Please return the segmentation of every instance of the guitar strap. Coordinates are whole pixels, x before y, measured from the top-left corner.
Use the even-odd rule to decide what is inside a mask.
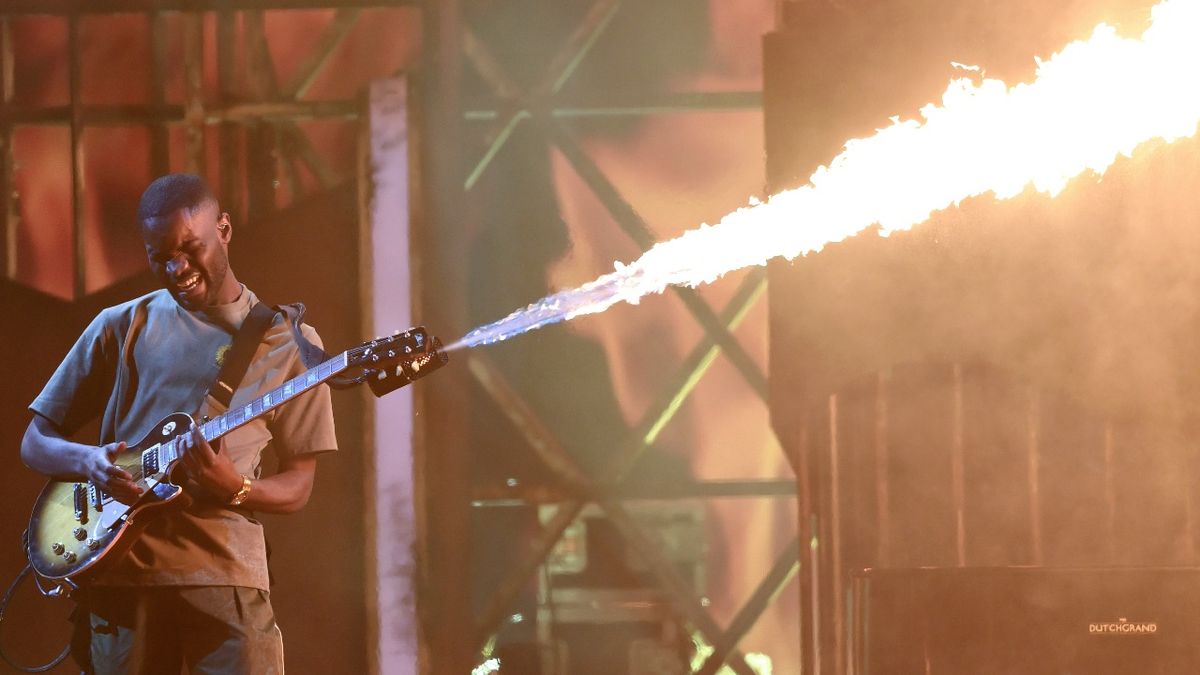
[[[233,394],[240,384],[258,347],[277,314],[283,314],[290,328],[305,368],[312,369],[330,358],[326,352],[306,338],[299,329],[307,310],[303,303],[284,304],[272,307],[260,302],[252,308],[234,338],[230,349],[216,379],[210,389],[209,394],[227,410],[230,406]],[[356,385],[359,381],[346,377],[336,377],[326,381],[332,388],[345,388]]]
[[[277,311],[261,301],[253,306],[236,334],[216,379],[210,388],[209,394],[225,408],[229,408],[234,393],[240,384],[264,335],[272,324]]]
[[[299,327],[305,317],[306,309],[304,303],[294,303],[275,306],[276,310],[284,315],[290,327],[295,342],[299,348],[302,362],[307,369],[314,368],[330,357],[324,350],[310,342],[302,333]]]
[[[310,369],[315,368],[331,357],[324,350],[311,342],[301,333],[300,326],[307,310],[303,303],[294,303],[275,306],[275,310],[284,315],[290,327],[294,340],[300,351],[301,360],[306,368]],[[344,389],[360,384],[359,380],[343,376],[327,379],[326,384],[335,389]]]
[[[240,384],[266,332],[271,326],[280,310],[261,302],[253,306],[236,334],[216,379],[210,388],[209,394],[227,410],[230,406],[233,395]],[[273,586],[274,578],[269,564],[271,548],[264,532],[264,542],[268,564],[268,584]]]

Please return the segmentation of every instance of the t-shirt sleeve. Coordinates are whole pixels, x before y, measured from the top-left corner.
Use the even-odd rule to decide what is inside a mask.
[[[337,450],[337,446],[330,390],[327,385],[322,384],[282,407],[270,425],[275,453],[282,459]],[[311,342],[319,347],[324,346],[314,329],[306,324],[301,324],[302,333]],[[300,358],[296,358],[294,368],[289,377],[297,376],[306,370]]]
[[[97,315],[69,351],[41,392],[29,406],[30,410],[50,420],[66,435],[73,434],[84,424],[102,414],[115,379],[118,346],[115,331],[109,320],[110,313],[106,311]]]

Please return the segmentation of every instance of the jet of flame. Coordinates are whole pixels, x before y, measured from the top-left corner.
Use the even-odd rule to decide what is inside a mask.
[[[996,79],[953,79],[937,105],[930,104],[920,109],[921,120],[892,119],[892,124],[868,138],[850,140],[829,165],[818,168],[805,186],[777,194],[726,215],[717,225],[704,225],[651,248],[639,259],[578,288],[555,293],[496,322],[472,330],[447,350],[493,343],[553,323],[602,311],[620,301],[636,304],[641,297],[674,284],[692,286],[710,282],[729,272],[780,256],[789,259],[809,254],[878,224],[881,234],[910,229],[936,212],[990,191],[999,200],[1018,195],[1030,186],[1053,197],[1085,170],[1101,174],[1119,155],[1130,156],[1138,145],[1158,138],[1169,142],[1195,134],[1200,117],[1200,87],[1187,84],[1200,68],[1200,0],[1166,0],[1152,9],[1150,25],[1140,39],[1122,38],[1106,23],[1096,27],[1090,39],[1074,42],[1046,61],[1039,61],[1035,80],[1010,87]]]

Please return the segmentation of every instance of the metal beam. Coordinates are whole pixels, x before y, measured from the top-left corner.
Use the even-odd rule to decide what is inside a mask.
[[[73,252],[73,299],[82,299],[86,293],[86,239],[84,231],[84,210],[83,206],[84,174],[82,144],[83,123],[80,118],[81,100],[82,50],[78,17],[68,17],[68,64],[70,123],[71,208]]]
[[[636,98],[618,95],[611,98],[592,96],[559,100],[544,114],[557,119],[570,119],[621,116],[639,116],[710,111],[718,112],[751,111],[761,108],[761,94],[757,92],[687,92]],[[204,117],[205,124],[228,122],[244,123],[264,119],[299,121],[326,119],[357,120],[361,113],[355,100],[282,100],[238,102],[222,100],[220,104],[206,107]],[[149,104],[93,104],[81,106],[80,115],[85,126],[144,124],[178,124],[184,121],[184,107],[178,104],[153,103]],[[14,105],[0,111],[0,119],[14,125],[66,125],[71,122],[70,106],[42,106]],[[476,105],[462,114],[465,122],[487,122],[511,115],[512,109]]]
[[[534,92],[534,98],[540,98],[558,93],[574,73],[603,33],[620,7],[622,0],[598,0],[590,8],[587,14],[552,60],[546,72],[546,76]]]
[[[257,118],[246,130],[246,217],[251,220],[275,209],[275,180],[277,169],[272,143],[274,136],[263,120]],[[243,14],[243,39],[248,87],[258,100],[273,99],[274,67],[269,54],[263,13],[259,11],[250,11]]]
[[[615,15],[620,6],[620,0],[597,0],[590,8],[587,14],[552,59],[540,83],[527,94],[521,93],[520,88],[480,41],[468,30],[469,38],[464,44],[466,53],[480,74],[498,96],[524,103],[524,108],[510,111],[508,119],[502,126],[500,132],[492,137],[488,148],[467,177],[463,188],[470,191],[483,173],[507,142],[520,122],[530,116],[529,109],[544,107],[550,98],[559,92],[576,70]]]
[[[797,497],[795,481],[790,479],[771,480],[718,480],[630,486],[621,485],[612,487],[609,491],[609,498],[619,500],[638,501],[758,497],[792,499]],[[558,486],[512,487],[477,488],[473,495],[472,506],[478,508],[499,508],[546,504],[557,504],[581,499],[583,495]]]
[[[151,103],[156,106],[165,106],[167,99],[167,87],[168,55],[169,49],[166,17],[161,13],[156,12],[147,16],[147,26],[152,47],[150,75]],[[169,155],[170,149],[168,124],[164,121],[160,120],[151,125],[151,170],[156,177],[169,173]],[[86,123],[86,113],[84,117]]]
[[[678,618],[689,624],[711,642],[717,642],[723,633],[709,615],[692,587],[654,541],[647,537],[640,526],[617,500],[611,499],[577,464],[561,443],[515,390],[505,382],[503,376],[478,356],[472,355],[471,371],[497,401],[506,415],[544,465],[561,478],[585,492],[591,492],[596,504],[600,506],[632,551],[655,577],[669,599]],[[740,675],[754,675],[740,654],[730,649],[728,660],[732,669]]]
[[[14,205],[13,158],[12,148],[13,132],[12,126],[5,120],[0,120],[0,273],[8,280],[16,275],[16,229],[17,225],[16,210]],[[10,22],[7,18],[0,18],[0,110],[6,109],[11,103],[14,93],[14,60],[13,39]]]
[[[558,444],[552,433],[516,391],[508,383],[501,373],[482,356],[471,353],[468,357],[468,368],[477,381],[491,398],[499,404],[500,409],[526,441],[542,463],[555,475],[560,482],[577,490],[584,490],[590,483],[590,479]]]
[[[632,430],[601,483],[611,486],[619,482],[674,415],[719,353],[711,335],[706,335],[684,361],[679,377],[669,385]],[[583,507],[583,501],[570,501],[561,505],[557,512],[525,548],[524,553],[507,577],[497,586],[480,616],[478,641],[487,637],[502,620],[509,606]],[[728,329],[735,329],[760,296],[765,287],[765,272],[755,269],[747,277],[722,313],[721,320]]]
[[[416,457],[421,483],[418,540],[420,575],[425,593],[418,598],[423,675],[460,675],[473,669],[477,652],[469,639],[473,624],[470,578],[471,572],[470,477],[462,468],[472,462],[466,433],[471,417],[463,397],[470,380],[448,372],[448,378],[435,378],[414,394],[423,406],[416,418]],[[462,0],[426,0],[422,17],[422,45],[420,118],[415,128],[420,170],[413,239],[416,256],[412,262],[421,312],[429,325],[442,326],[444,330],[466,330],[466,238],[461,235],[466,212],[461,189],[461,135],[462,45],[465,22]]]
[[[279,151],[284,185],[290,198],[293,202],[298,201],[303,193],[303,181],[298,168],[297,154],[290,143],[284,130],[279,124],[272,127],[274,145]]]
[[[556,147],[560,150],[578,175],[597,197],[617,223],[644,252],[657,242],[649,227],[633,207],[624,198],[577,142],[572,134],[559,121],[540,117],[539,121]],[[766,378],[761,369],[721,323],[715,314],[694,289],[675,286],[671,290],[681,298],[689,311],[701,325],[719,344],[732,364],[764,402],[768,399]]]
[[[523,100],[525,95],[518,83],[508,74],[482,42],[469,27],[464,27],[462,39],[463,53],[474,68],[495,95],[503,99],[516,101]],[[513,112],[500,128],[488,136],[488,147],[468,173],[462,188],[469,192],[477,183],[483,173],[507,142],[518,125],[527,115],[518,110]]]
[[[798,535],[779,557],[771,569],[731,622],[728,628],[713,646],[714,650],[697,671],[697,675],[715,675],[728,657],[782,590],[796,575],[799,569],[800,539]],[[794,483],[790,483],[792,488],[794,493]]]
[[[341,9],[335,15],[323,32],[316,46],[307,54],[290,81],[283,88],[281,94],[284,98],[293,100],[303,98],[308,90],[327,64],[335,50],[343,43],[360,15],[360,9]]]
[[[291,120],[285,120],[280,122],[283,133],[283,148],[294,160],[298,159],[306,165],[316,178],[322,189],[330,189],[340,183],[342,179],[338,171],[331,166],[320,154],[312,143],[308,135]]]
[[[356,121],[360,112],[354,100],[331,100],[326,101],[257,101],[209,108],[204,111],[203,122],[210,125],[225,122],[249,123],[264,120],[290,120],[297,121],[335,118]],[[85,105],[80,108],[80,118],[86,126],[104,125],[152,124],[156,123],[179,124],[185,121],[185,107],[180,105],[146,105],[130,104],[126,105]],[[15,106],[2,114],[5,120],[14,125],[64,125],[70,123],[71,113],[69,106],[53,106],[39,107]]]
[[[236,124],[227,121],[220,123],[218,131],[220,198],[225,210],[233,214],[234,221],[239,223],[245,215],[242,208],[243,198],[241,167],[244,161],[239,152],[239,130]],[[238,96],[238,84],[235,63],[235,49],[219,47],[216,51],[218,99],[221,105],[228,106],[234,105]],[[218,12],[216,20],[217,44],[229,47],[237,44],[237,16],[231,11]]]
[[[614,480],[619,480],[633,469],[641,455],[656,441],[658,436],[677,413],[721,352],[723,348],[712,333],[706,333],[700,341],[683,360],[674,380],[669,382],[635,426],[610,466]],[[719,317],[720,324],[728,331],[735,331],[766,290],[766,269],[759,268],[751,271],[741,283]]]
[[[420,0],[5,0],[0,9],[0,15],[75,15],[94,14],[139,13],[158,11],[187,13],[217,11],[246,11],[391,7],[420,7]]]
[[[702,112],[725,112],[760,111],[762,107],[762,91],[731,91],[727,92],[665,92],[661,93],[613,92],[601,95],[583,94],[554,97],[544,114],[557,119],[626,116],[640,116]],[[468,105],[464,113],[464,120],[472,122],[487,122],[514,115],[515,111],[532,112],[520,106],[518,101],[501,100],[489,102],[477,101]]]
[[[616,502],[606,500],[599,503],[611,523],[629,545],[634,555],[645,564],[663,587],[675,608],[693,627],[711,642],[720,638],[723,634],[691,587],[681,575],[674,562],[667,558],[653,540],[648,538],[633,518]],[[725,662],[738,675],[756,675],[745,660],[744,656],[735,647],[728,650]]]
[[[184,71],[184,111],[186,127],[185,134],[185,160],[188,171],[201,176],[206,174],[207,164],[205,134],[203,88],[203,66],[204,62],[203,45],[203,17],[196,12],[183,15],[182,22]]]

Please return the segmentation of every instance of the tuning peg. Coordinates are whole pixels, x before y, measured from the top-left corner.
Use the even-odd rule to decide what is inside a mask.
[[[377,372],[376,379],[381,380],[385,380],[388,376],[388,372],[382,370]]]

